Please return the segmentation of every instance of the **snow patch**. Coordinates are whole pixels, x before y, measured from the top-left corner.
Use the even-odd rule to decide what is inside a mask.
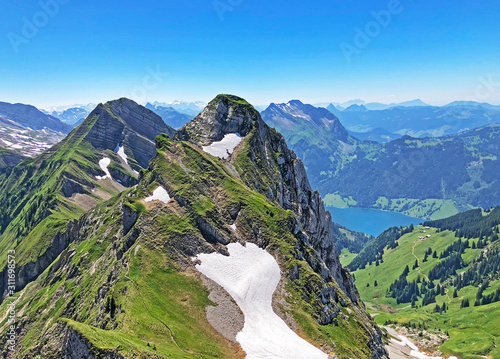
[[[214,142],[208,146],[202,146],[202,150],[216,157],[226,159],[233,153],[234,149],[242,140],[241,136],[237,133],[233,133],[231,134],[226,134],[221,141]]]
[[[117,148],[119,149],[116,152],[125,162],[126,163],[128,164],[128,159],[127,161],[128,156],[125,154],[125,150],[124,146],[122,146]]]
[[[96,176],[96,178],[100,180],[103,179],[109,178],[112,179],[111,175],[108,168],[111,162],[111,159],[107,157],[105,157],[99,161],[99,165],[101,169],[105,174],[105,176]]]
[[[237,229],[236,224],[233,223],[233,224],[229,226],[233,231],[236,231]]]
[[[444,358],[440,357],[429,356],[424,353],[420,352],[417,346],[408,339],[408,338],[401,335],[398,335],[399,341],[391,338],[392,341],[399,345],[406,346],[410,348],[411,349],[410,354],[410,356],[415,358],[422,359],[442,359]],[[455,357],[451,357],[448,359],[458,359]]]
[[[128,166],[128,156],[126,155],[124,146],[122,146],[120,147],[118,143],[117,146],[115,149],[115,151],[119,157],[121,157]],[[132,169],[132,172],[136,175],[140,174],[136,171]]]
[[[327,359],[328,355],[301,338],[287,326],[285,322],[275,314],[272,308],[272,297],[281,277],[280,269],[277,262],[271,254],[251,243],[247,243],[245,247],[237,243],[232,243],[227,246],[230,256],[225,256],[219,253],[201,254],[195,258],[202,262],[195,266],[199,271],[222,286],[234,299],[244,314],[245,322],[243,329],[235,337],[247,354],[246,359],[288,359],[292,357],[296,359]]]
[[[166,204],[170,201],[170,197],[167,191],[161,186],[160,186],[154,190],[152,196],[145,198],[145,202],[149,202],[153,201],[158,200]]]

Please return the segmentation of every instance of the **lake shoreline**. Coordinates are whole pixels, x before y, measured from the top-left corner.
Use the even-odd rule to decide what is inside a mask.
[[[365,233],[370,235],[377,236],[387,229],[394,226],[408,226],[411,224],[417,225],[424,222],[424,219],[408,216],[399,212],[371,208],[355,207],[341,208],[328,206],[324,208],[332,214],[332,221],[352,230]]]

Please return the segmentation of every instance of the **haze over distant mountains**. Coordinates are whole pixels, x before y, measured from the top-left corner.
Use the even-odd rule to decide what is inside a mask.
[[[264,120],[283,134],[290,146],[304,162],[313,187],[318,189],[328,205],[344,207],[352,206],[377,208],[402,212],[420,218],[439,218],[476,206],[488,207],[500,203],[500,182],[494,174],[500,172],[500,126],[490,117],[479,117],[473,125],[478,128],[442,137],[430,138],[414,138],[407,135],[384,144],[371,141],[363,141],[351,135],[343,125],[343,120],[325,109],[304,104],[296,99],[285,104],[272,104],[261,114]],[[399,122],[406,123],[406,127],[413,124],[415,130],[421,128],[416,118],[414,122],[407,119],[389,122],[401,126]],[[485,113],[484,107],[475,105],[481,115]],[[465,129],[468,123],[464,120],[458,123]],[[432,120],[419,121],[430,126]],[[458,108],[453,106],[444,108],[445,111]],[[414,107],[409,109],[425,109],[428,107]],[[362,113],[378,112],[366,110]],[[399,111],[405,108],[393,108]],[[468,115],[476,113],[471,110]],[[443,108],[433,108],[439,111]]]
[[[155,101],[150,104],[156,106],[165,107],[169,108],[170,107],[182,114],[189,115],[193,117],[199,113],[205,108],[207,104],[205,102],[201,101],[190,102],[186,101],[182,101],[174,100],[176,101],[165,102],[161,102]]]
[[[360,100],[355,100],[341,105],[329,104],[326,108],[340,119],[342,123],[355,137],[382,142],[395,139],[404,135],[409,135],[413,137],[437,137],[461,132],[500,121],[500,106],[496,106],[485,103],[481,103],[470,101],[457,101],[441,107],[427,105],[418,100],[397,104],[382,106],[364,103]]]
[[[78,124],[84,120],[97,105],[92,103],[85,105],[77,105],[67,106],[55,107],[48,109],[42,109],[41,111],[59,119],[63,122],[72,125]]]

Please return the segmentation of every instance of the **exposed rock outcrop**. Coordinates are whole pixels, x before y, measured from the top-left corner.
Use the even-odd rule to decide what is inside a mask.
[[[160,116],[128,99],[124,98],[103,104],[99,104],[96,109],[92,112],[82,126],[87,125],[89,120],[94,122],[86,138],[96,149],[104,149],[115,150],[118,145],[126,146],[132,154],[134,159],[141,167],[146,168],[149,160],[155,155],[155,145],[154,140],[157,135],[165,133],[171,137],[175,134],[175,130],[164,123]]]
[[[45,358],[78,359],[123,359],[125,358],[116,351],[118,350],[101,350],[94,347],[80,334],[63,322],[59,322],[51,327],[46,334],[47,342],[44,346],[40,345],[39,351],[35,350],[23,358],[27,359],[31,358],[31,355],[36,353]]]

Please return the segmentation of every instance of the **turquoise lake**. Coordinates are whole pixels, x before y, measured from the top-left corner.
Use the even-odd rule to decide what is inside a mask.
[[[345,208],[325,207],[331,213],[333,221],[353,230],[377,236],[390,227],[395,226],[406,226],[412,224],[416,225],[424,221],[423,219],[408,216],[401,213],[367,208]]]

